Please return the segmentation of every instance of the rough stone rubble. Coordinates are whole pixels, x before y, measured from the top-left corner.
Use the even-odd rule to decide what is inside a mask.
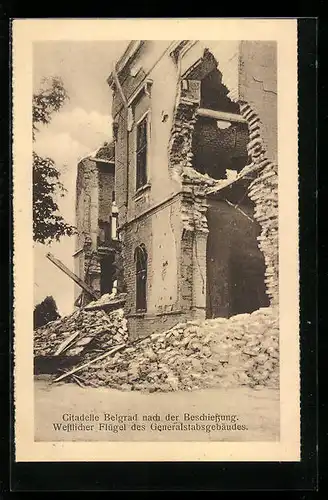
[[[238,178],[256,169],[256,178],[249,184],[248,195],[255,204],[254,217],[261,225],[261,234],[258,238],[260,248],[264,255],[266,266],[266,285],[271,307],[229,318],[218,318],[201,322],[193,321],[177,325],[165,333],[155,333],[137,342],[129,343],[125,317],[121,309],[108,314],[101,310],[80,310],[61,320],[50,323],[35,332],[35,356],[55,355],[59,349],[66,356],[80,355],[80,365],[95,358],[115,346],[126,344],[124,348],[110,356],[90,364],[85,368],[77,372],[80,381],[86,385],[103,386],[124,390],[161,391],[188,390],[209,387],[231,387],[244,385],[255,388],[279,388],[279,344],[278,297],[278,178],[277,167],[268,160],[261,138],[259,117],[247,103],[240,102],[240,112],[249,125],[250,139],[248,151],[253,163],[239,173]],[[216,180],[193,169],[191,146],[197,103],[188,101],[179,94],[170,144],[170,165],[184,183],[202,187],[205,195],[218,190],[230,183],[229,179]],[[63,349],[62,345],[73,336],[73,340]],[[92,303],[88,309],[104,305]],[[73,381],[69,375],[66,381]]]
[[[76,372],[72,379],[69,375],[65,381],[76,381],[76,374],[83,385],[102,386],[124,390],[139,390],[147,392],[161,391],[188,390],[210,387],[233,387],[242,385],[257,388],[268,387],[276,389],[279,385],[279,351],[278,318],[276,308],[264,308],[249,314],[238,315],[228,319],[220,318],[203,321],[191,321],[177,325],[167,332],[155,333],[148,337],[133,343],[128,343],[125,318],[122,309],[108,315],[102,311],[79,311],[60,321],[53,322],[35,332],[35,355],[54,355],[60,344],[75,331],[78,335],[72,344],[63,354],[69,356],[79,354],[79,362],[76,367],[94,359],[97,361]],[[112,355],[98,361],[96,357],[123,343],[125,347]]]
[[[279,352],[278,317],[275,309],[265,308],[252,313],[235,316],[228,319],[218,318],[202,322],[190,321],[184,324],[178,324],[167,332],[155,333],[133,345],[128,346],[110,357],[90,365],[79,373],[79,377],[87,385],[105,386],[125,390],[139,390],[149,392],[161,391],[190,390],[209,387],[228,387],[245,386],[261,388],[265,387],[279,388]]]
[[[255,204],[254,216],[261,226],[261,234],[258,238],[260,248],[265,256],[267,293],[272,307],[229,318],[218,318],[201,322],[193,321],[178,325],[167,332],[154,334],[136,343],[129,343],[126,322],[122,309],[108,314],[96,308],[104,306],[103,300],[96,302],[66,318],[50,323],[35,332],[35,356],[55,355],[59,349],[62,355],[70,356],[79,355],[79,366],[118,345],[127,344],[123,349],[78,371],[78,379],[86,385],[111,387],[124,390],[161,391],[184,390],[217,386],[228,387],[239,386],[279,388],[279,331],[277,306],[278,302],[278,190],[277,167],[268,160],[264,151],[259,131],[259,118],[247,104],[241,104],[241,112],[249,123],[250,141],[248,148],[253,163],[240,173],[240,177],[250,171],[257,170],[257,176],[249,185],[248,194]],[[187,163],[180,175],[202,185],[208,193],[223,187],[229,183],[229,179],[217,181],[192,169],[189,164],[190,158],[186,155]],[[175,158],[176,148],[171,149],[171,164],[180,163],[180,157]],[[190,147],[190,126],[185,132],[186,150]],[[65,341],[74,336],[65,347]],[[68,376],[67,381],[77,380]]]
[[[93,355],[95,357],[96,353],[105,351],[116,345],[127,342],[127,330],[126,321],[123,315],[123,310],[119,309],[108,314],[101,310],[90,311],[81,309],[68,316],[52,322],[35,331],[34,338],[34,356],[55,356],[59,348],[67,341],[72,338],[71,342],[60,352],[61,355],[70,356],[74,356],[79,355],[82,362],[86,355]]]

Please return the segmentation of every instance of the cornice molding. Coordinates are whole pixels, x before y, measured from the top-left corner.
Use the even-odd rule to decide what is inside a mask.
[[[144,41],[142,40],[132,40],[129,44],[122,56],[118,59],[115,66],[117,74],[119,75],[130,61],[135,57],[138,51],[144,43]],[[108,76],[107,82],[110,87],[115,83],[113,77],[112,73]]]

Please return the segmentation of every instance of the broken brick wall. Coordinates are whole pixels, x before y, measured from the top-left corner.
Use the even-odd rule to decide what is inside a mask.
[[[255,204],[254,216],[261,227],[261,233],[258,237],[259,247],[264,255],[266,267],[265,278],[267,293],[272,306],[277,306],[279,301],[279,251],[278,228],[278,175],[277,152],[277,48],[275,42],[249,42],[241,43],[241,52],[239,101],[241,113],[247,121],[250,134],[250,141],[248,145],[248,151],[253,163],[258,169],[256,177],[250,185],[248,193],[250,198]]]
[[[86,271],[88,268],[88,263],[91,253],[96,250],[97,246],[98,228],[98,192],[99,188],[98,171],[96,163],[88,158],[85,158],[79,162],[77,169],[76,192],[76,225],[77,229],[76,242],[76,252],[74,256],[74,271],[81,279],[85,279]],[[81,288],[75,285],[75,301],[81,293]],[[95,262],[94,268],[96,277],[98,269]],[[96,288],[100,290],[100,282],[98,287],[96,279]]]
[[[76,274],[98,292],[102,291],[101,278],[101,267],[102,255],[99,254],[98,250],[100,230],[99,223],[104,222],[108,223],[108,230],[110,230],[110,220],[112,201],[112,196],[114,188],[114,170],[112,166],[99,162],[95,162],[89,158],[85,158],[78,163],[78,168],[76,186],[76,224],[78,233],[76,237],[76,253],[74,256],[74,270]],[[81,287],[75,286],[75,301],[81,293]]]
[[[247,145],[247,152],[254,165],[258,167],[254,179],[249,188],[249,196],[255,203],[254,217],[261,227],[261,233],[257,237],[259,248],[263,252],[266,269],[265,274],[266,291],[272,305],[276,305],[278,301],[278,175],[277,166],[275,162],[277,157],[277,107],[276,84],[276,46],[270,42],[240,42],[239,47],[239,60],[238,69],[240,78],[236,80],[237,88],[229,88],[230,94],[239,105],[240,111],[248,126],[249,138]],[[194,169],[194,158],[191,146],[196,125],[197,99],[187,90],[189,85],[181,85],[183,90],[179,89],[170,145],[170,166],[173,172],[178,172],[183,180],[183,190],[187,184],[189,189],[196,190],[200,196],[206,196],[206,185],[209,186],[213,180],[209,177],[199,177]],[[200,203],[194,203],[190,209],[194,214],[194,218],[202,218],[199,208]],[[224,81],[230,80],[224,74]],[[189,187],[194,184],[194,188]]]
[[[109,222],[111,217],[113,193],[115,190],[115,175],[114,166],[111,164],[101,163],[97,163],[98,168],[99,196],[99,210],[98,217],[100,221],[105,222]]]
[[[78,168],[76,186],[76,225],[78,233],[76,239],[76,250],[79,250],[84,244],[86,236],[91,238],[94,247],[96,247],[98,231],[98,187],[99,183],[98,176],[98,171],[96,163],[89,158],[85,158],[78,163]]]
[[[263,144],[263,148],[271,162],[275,164],[278,162],[277,129],[277,47],[276,42],[265,42],[243,41],[240,45],[240,59],[239,100],[242,103],[247,103],[259,117],[259,134]]]

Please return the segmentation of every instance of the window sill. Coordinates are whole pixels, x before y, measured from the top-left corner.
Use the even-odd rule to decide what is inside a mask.
[[[133,197],[135,200],[142,197],[143,194],[151,188],[151,184],[150,183],[146,183],[146,184],[140,187],[136,192]]]

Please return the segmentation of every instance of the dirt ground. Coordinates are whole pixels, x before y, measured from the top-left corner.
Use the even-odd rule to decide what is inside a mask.
[[[35,441],[42,441],[208,441],[270,441],[279,440],[279,391],[272,389],[264,389],[258,390],[247,388],[230,389],[226,388],[209,389],[186,392],[154,393],[126,392],[104,388],[82,387],[69,383],[52,384],[46,377],[35,377]],[[159,429],[164,425],[171,425],[177,421],[188,427],[182,430],[172,429]],[[84,413],[90,420],[78,421]],[[116,420],[124,415],[125,423]],[[213,420],[203,420],[205,416]],[[80,426],[78,430],[72,426]]]

